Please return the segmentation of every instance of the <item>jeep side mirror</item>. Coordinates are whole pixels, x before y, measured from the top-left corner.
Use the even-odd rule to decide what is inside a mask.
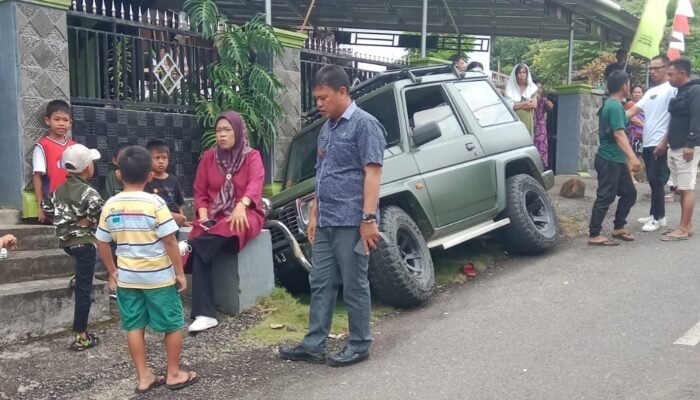
[[[437,122],[433,121],[420,126],[413,129],[412,139],[414,146],[419,147],[425,144],[435,140],[441,137],[442,133],[440,125]]]

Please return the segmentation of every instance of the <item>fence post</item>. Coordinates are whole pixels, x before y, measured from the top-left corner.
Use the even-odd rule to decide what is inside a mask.
[[[54,99],[69,100],[69,72],[66,12],[70,6],[70,0],[40,0],[24,1],[13,0],[0,2],[0,37],[7,39],[0,42],[0,102],[7,111],[0,114],[1,138],[3,144],[0,148],[0,188],[0,207],[21,208],[21,190],[31,174],[31,153],[34,143],[46,129],[43,120],[43,110],[47,102]]]
[[[300,50],[307,38],[307,34],[297,33],[275,28],[275,32],[284,46],[284,51],[280,58],[273,60],[273,73],[283,83],[285,87],[280,94],[278,102],[284,111],[278,127],[278,135],[274,143],[273,158],[273,172],[272,177],[274,182],[283,182],[288,153],[292,138],[300,131],[302,111],[301,104],[301,71]]]

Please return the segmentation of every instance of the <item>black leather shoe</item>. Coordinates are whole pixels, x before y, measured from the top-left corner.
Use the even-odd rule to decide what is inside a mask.
[[[334,355],[329,357],[327,361],[328,365],[334,367],[342,367],[352,365],[369,359],[369,351],[358,353],[346,346],[338,353]]]
[[[321,352],[314,352],[310,351],[302,345],[295,346],[280,346],[279,351],[280,357],[285,360],[296,361],[303,361],[314,364],[322,364],[326,362],[326,357],[325,353]]]

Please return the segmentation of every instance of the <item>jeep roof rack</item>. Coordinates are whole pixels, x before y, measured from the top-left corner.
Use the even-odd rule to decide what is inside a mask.
[[[422,77],[435,74],[444,73],[449,73],[454,71],[454,66],[447,64],[445,65],[431,66],[423,67],[405,68],[398,70],[393,70],[384,72],[377,75],[372,78],[358,84],[350,89],[351,99],[356,100],[360,97],[393,82],[408,78],[415,83],[420,83]],[[306,114],[306,125],[310,124],[322,117],[317,108],[314,108]]]

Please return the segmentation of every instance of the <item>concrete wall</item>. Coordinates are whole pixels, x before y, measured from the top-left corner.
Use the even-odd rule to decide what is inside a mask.
[[[0,171],[4,171],[0,175],[0,207],[11,207],[18,208],[21,203],[20,191],[22,186],[23,168],[23,149],[21,140],[21,105],[19,93],[19,72],[17,68],[19,57],[16,41],[5,39],[16,37],[16,15],[15,10],[16,4],[12,2],[0,2],[0,37],[6,40],[0,40],[0,89],[0,103],[4,109],[0,114],[0,144]]]
[[[557,123],[556,172],[560,175],[574,175],[580,172],[594,172],[594,160],[599,144],[597,111],[602,103],[602,96],[588,91],[571,93],[563,93],[558,95]]]
[[[595,173],[594,164],[595,156],[599,146],[599,121],[597,113],[602,104],[603,98],[602,94],[590,93],[582,93],[580,102],[581,138],[579,150],[579,170],[591,173]]]
[[[54,99],[69,100],[69,74],[66,10],[40,5],[11,1],[0,3],[0,50],[2,54],[0,61],[0,98],[5,109],[11,111],[0,116],[0,122],[3,129],[1,135],[3,146],[0,146],[0,167],[3,173],[0,179],[0,206],[20,208],[21,202],[21,189],[31,176],[31,151],[35,142],[46,130],[43,120],[43,111],[47,102]]]
[[[285,89],[280,94],[278,101],[283,110],[283,116],[278,125],[278,135],[275,142],[274,149],[274,162],[273,181],[283,181],[288,156],[288,152],[292,138],[301,130],[301,85],[300,62],[300,50],[296,48],[285,47],[282,57],[275,60],[273,64],[273,71],[276,77],[285,85]]]

